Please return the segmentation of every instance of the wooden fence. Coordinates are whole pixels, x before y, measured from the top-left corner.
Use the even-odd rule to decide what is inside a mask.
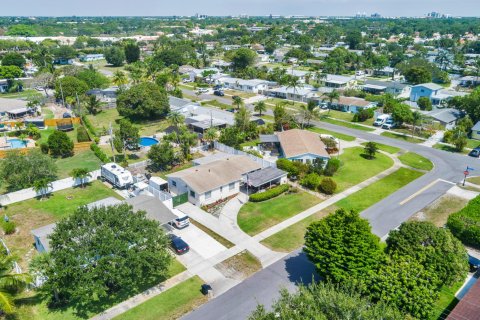
[[[81,118],[79,117],[72,117],[74,118],[58,119],[46,119],[44,120],[45,126],[57,127],[57,122],[68,120],[72,120],[72,124],[80,124],[81,122]],[[3,124],[8,127],[15,128],[15,126],[17,123],[21,123],[23,124],[24,120],[23,122],[24,119],[16,121],[11,121],[1,122],[0,124]]]

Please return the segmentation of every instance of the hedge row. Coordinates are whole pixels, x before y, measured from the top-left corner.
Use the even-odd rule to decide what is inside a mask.
[[[107,163],[111,161],[110,160],[108,156],[103,152],[96,143],[92,143],[90,147],[91,149],[94,153],[103,163]]]
[[[257,193],[250,196],[249,199],[252,202],[260,202],[265,201],[278,196],[283,193],[289,190],[290,186],[287,184],[283,184],[278,186],[277,186],[266,191],[261,193]]]
[[[80,144],[82,142],[86,142],[90,141],[90,138],[85,127],[81,126],[80,125],[77,129],[77,140]]]
[[[85,126],[90,133],[93,137],[97,136],[96,132],[90,121],[89,121],[87,117],[83,115],[81,118],[82,121]]]
[[[478,196],[471,200],[466,207],[459,211],[449,216],[447,223],[447,226],[456,237],[461,240],[464,244],[480,249],[480,196]]]

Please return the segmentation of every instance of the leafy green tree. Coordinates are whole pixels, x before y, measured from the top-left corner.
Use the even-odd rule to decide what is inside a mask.
[[[6,54],[5,54],[1,60],[2,66],[16,66],[20,68],[21,69],[23,69],[26,63],[26,61],[24,57],[19,53],[14,52],[10,52]]]
[[[45,273],[47,280],[42,289],[50,293],[57,305],[69,302],[80,312],[94,306],[101,299],[123,292],[137,292],[145,285],[165,278],[172,258],[167,249],[168,239],[157,221],[148,219],[143,211],[134,212],[131,206],[124,204],[114,206],[100,207],[89,209],[85,206],[79,207],[73,214],[58,222],[54,231],[50,236],[51,255],[51,264],[47,268]]]
[[[243,104],[243,99],[239,96],[234,96],[232,100],[233,100],[233,103],[236,107],[238,111],[242,105],[243,106],[244,102]]]
[[[124,49],[118,46],[113,46],[105,50],[105,58],[108,63],[115,67],[118,67],[123,66],[125,59],[126,59]]]
[[[319,191],[320,191],[328,195],[330,195],[334,193],[337,188],[337,184],[336,183],[332,178],[326,177],[327,178],[323,178],[319,186],[318,187]]]
[[[240,144],[244,142],[245,141],[245,137],[244,132],[240,131],[238,127],[234,126],[235,127],[228,127],[222,130],[219,138],[219,142],[239,150]]]
[[[134,125],[127,119],[121,119],[119,122],[119,129],[115,131],[115,138],[116,142],[115,146],[116,146],[118,152],[125,151],[125,148],[128,147],[132,149],[138,149],[139,147],[140,132],[138,127]],[[121,145],[120,151],[118,148],[118,145]]]
[[[0,259],[0,310],[4,313],[9,315],[15,312],[15,303],[13,298],[13,294],[17,294],[26,288],[27,286],[32,280],[30,275],[26,273],[14,273],[13,267],[15,260],[15,256],[9,255],[1,254]]]
[[[355,50],[356,49],[360,49],[363,39],[362,35],[360,31],[354,30],[356,31],[351,31],[347,33],[345,40],[345,42],[349,45],[349,49]]]
[[[85,187],[85,183],[87,179],[87,178],[91,177],[91,175],[87,168],[76,168],[72,170],[71,175],[74,180],[80,180],[81,189]]]
[[[402,320],[406,318],[402,313],[383,303],[373,303],[350,287],[337,286],[330,283],[318,282],[307,286],[301,285],[298,290],[292,293],[285,289],[280,290],[280,297],[273,305],[271,311],[267,311],[264,306],[259,305],[253,313],[249,316],[248,320],[259,320],[290,319],[294,320],[309,319],[324,320],[322,319],[341,320],[345,319],[358,320],[368,319],[373,320]]]
[[[50,153],[53,157],[61,157],[63,158],[73,156],[74,144],[70,138],[65,132],[56,130],[48,138],[48,145]]]
[[[120,88],[122,88],[129,83],[127,75],[122,71],[118,70],[114,72],[112,80],[112,83]]]
[[[392,116],[393,120],[398,124],[400,125],[404,123],[408,123],[412,121],[413,114],[409,106],[405,104],[396,104],[393,109]]]
[[[388,305],[419,319],[428,319],[436,302],[438,295],[438,289],[439,281],[435,273],[429,271],[420,263],[413,258],[408,256],[393,256],[381,265],[379,269],[369,272],[366,282],[366,290],[373,301],[378,302],[383,302]]]
[[[101,89],[109,87],[110,81],[106,76],[99,72],[91,66],[92,67],[90,67],[79,72],[76,76],[79,79],[85,82],[87,85],[89,89]]]
[[[468,205],[459,211],[452,214],[448,217],[447,226],[451,231],[453,235],[459,239],[466,245],[471,246],[475,248],[480,249],[480,218],[478,213],[480,212],[480,198],[479,196],[469,201]]]
[[[29,37],[34,36],[38,33],[32,28],[34,27],[23,24],[15,24],[11,26],[10,26],[6,34],[10,36],[18,36]]]
[[[12,79],[21,77],[23,75],[23,71],[17,66],[0,66],[0,78],[3,79]]]
[[[140,83],[120,93],[117,99],[117,108],[120,114],[120,115],[131,118],[144,119],[161,119],[166,117],[170,110],[169,100],[164,89],[153,83]]]
[[[468,262],[466,250],[460,241],[453,236],[447,229],[439,228],[429,222],[424,222],[413,221],[403,223],[399,228],[391,231],[387,240],[387,253],[391,255],[406,256],[410,256],[417,262],[423,265],[425,269],[430,271],[436,275],[442,284],[451,285],[456,282],[463,281],[468,271]]]
[[[35,181],[42,179],[48,179],[52,181],[56,178],[57,168],[53,159],[47,155],[43,154],[40,150],[32,150],[25,154],[15,151],[8,152],[6,156],[0,163],[0,182],[6,183],[7,187],[9,191],[14,191],[23,189],[33,187]]]
[[[418,106],[421,110],[430,111],[432,110],[432,104],[431,100],[427,97],[421,97],[417,100],[417,104]]]
[[[364,148],[364,152],[367,156],[370,160],[371,159],[375,158],[376,153],[378,150],[377,144],[375,142],[371,142],[371,141],[366,143]]]
[[[254,106],[254,111],[259,113],[260,116],[262,116],[262,112],[263,113],[267,111],[267,109],[266,105],[264,101],[258,101]]]
[[[153,162],[153,164],[157,167],[163,170],[167,170],[175,163],[176,159],[175,153],[172,145],[167,141],[165,140],[160,143],[153,145],[146,156]]]
[[[336,283],[350,281],[349,279],[360,279],[373,270],[377,269],[383,258],[383,254],[378,237],[372,234],[370,225],[367,220],[361,218],[357,212],[340,209],[334,213],[319,221],[313,222],[307,229],[305,236],[305,244],[304,251],[307,255],[309,260],[313,262],[318,272],[321,277]]]
[[[140,60],[140,50],[139,46],[135,43],[127,43],[124,48],[125,54],[125,58],[128,64],[133,63]]]
[[[60,59],[71,59],[75,58],[77,54],[76,50],[72,47],[67,45],[63,45],[53,50],[53,54],[55,58]]]
[[[251,112],[245,107],[243,106],[237,109],[239,110],[234,114],[235,125],[239,128],[241,132],[246,132],[250,123],[251,117]]]
[[[241,48],[236,50],[228,52],[227,56],[230,60],[235,71],[241,71],[254,64],[257,55],[256,54],[253,50],[246,48]]]
[[[52,188],[52,181],[48,178],[42,178],[34,181],[33,185],[33,189],[36,193],[40,193],[41,200],[42,199],[44,199],[48,193],[48,190]]]
[[[300,182],[300,184],[306,188],[307,188],[311,190],[315,190],[317,189],[321,182],[321,177],[316,173],[308,173]]]
[[[73,76],[67,76],[58,79],[55,84],[55,95],[57,99],[63,99],[67,100],[67,98],[71,98],[76,99],[76,98],[84,95],[88,91],[89,87],[84,81],[77,78]]]
[[[424,67],[417,66],[413,66],[405,72],[404,73],[405,79],[410,83],[414,85],[424,83],[428,83],[432,81],[432,76],[431,71]]]

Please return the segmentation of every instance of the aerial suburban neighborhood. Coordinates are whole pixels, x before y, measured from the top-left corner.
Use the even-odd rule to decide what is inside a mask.
[[[480,72],[480,3],[471,0],[447,1],[420,0],[418,5],[399,0],[385,1],[260,1],[231,4],[212,1],[171,3],[150,0],[65,3],[58,7],[27,0],[8,5],[0,21],[0,319],[124,320],[135,319],[235,320],[308,319],[373,319],[480,320]]]

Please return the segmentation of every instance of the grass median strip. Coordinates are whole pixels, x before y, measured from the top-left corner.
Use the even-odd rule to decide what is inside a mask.
[[[382,132],[381,135],[387,137],[395,139],[402,140],[407,142],[414,143],[416,144],[425,142],[425,140],[420,139],[408,136],[407,135],[397,134],[390,132]]]
[[[429,171],[433,169],[433,164],[431,161],[424,157],[418,154],[412,152],[408,152],[398,157],[399,159],[403,164],[417,169]]]
[[[142,319],[145,320],[158,320],[177,319],[194,309],[196,307],[207,301],[207,298],[200,293],[200,286],[204,283],[197,275],[179,284],[152,298],[141,304],[114,318],[118,320]]]
[[[321,121],[336,125],[337,125],[353,129],[365,131],[373,131],[376,129],[365,126],[359,125],[352,123],[347,122],[338,120],[331,118],[325,117],[321,119]]]
[[[242,206],[238,215],[237,220],[238,224],[243,231],[250,235],[254,235],[291,217],[319,203],[322,200],[306,192],[300,191],[299,192],[293,193],[283,194],[272,199],[260,202],[248,202]]]
[[[362,211],[383,199],[409,183],[423,175],[423,173],[413,170],[405,168],[401,168],[391,174],[379,180],[365,188],[339,201],[333,205],[326,208],[303,220],[298,222],[287,228],[261,241],[260,242],[273,250],[283,252],[289,252],[303,245],[303,238],[307,227],[313,222],[324,217],[333,212],[338,208],[344,208],[348,210],[352,209]]]
[[[400,151],[401,149],[397,147],[395,147],[388,145],[380,143],[376,143],[377,148],[382,151],[392,154],[394,154]],[[368,143],[366,142],[361,144],[365,146]]]
[[[307,130],[320,134],[328,134],[333,136],[341,140],[348,141],[354,141],[356,138],[353,136],[348,135],[332,131],[323,128],[313,127],[312,127]]]
[[[198,222],[190,218],[190,222],[201,230],[208,234],[208,235],[227,248],[230,248],[234,246],[234,244],[217,233]]]

